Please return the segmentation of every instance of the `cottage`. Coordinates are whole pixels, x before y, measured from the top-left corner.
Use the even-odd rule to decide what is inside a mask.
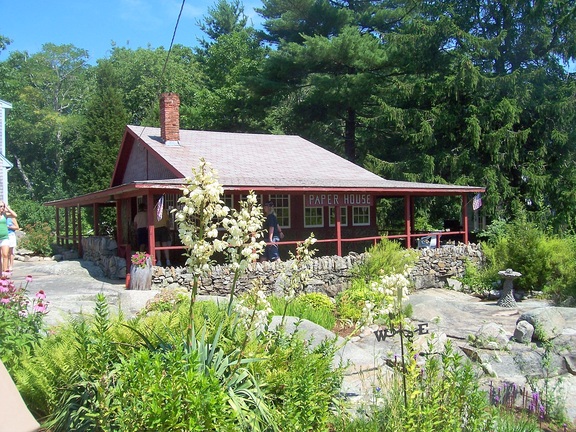
[[[113,206],[116,210],[116,239],[121,254],[127,254],[136,247],[132,222],[140,203],[146,203],[149,223],[148,237],[149,251],[154,257],[156,249],[181,250],[173,215],[169,225],[172,238],[172,246],[156,247],[153,227],[155,210],[160,196],[166,209],[177,207],[184,178],[190,176],[192,167],[198,166],[201,158],[207,160],[217,172],[225,191],[224,201],[231,207],[253,190],[262,201],[274,201],[280,226],[286,235],[281,249],[285,251],[314,232],[322,253],[343,255],[351,251],[361,251],[379,240],[383,234],[401,240],[409,249],[423,233],[414,233],[414,198],[426,196],[452,196],[460,200],[462,206],[461,217],[454,228],[444,234],[468,242],[468,224],[471,196],[485,190],[480,187],[433,184],[386,180],[298,136],[181,130],[179,124],[179,97],[173,93],[164,93],[160,101],[161,128],[127,125],[121,145],[110,187],[105,190],[77,197],[46,203],[57,208],[58,242],[81,247],[82,232],[80,212],[83,207],[92,207],[97,235],[99,212],[102,207]],[[404,200],[404,229],[397,233],[382,233],[376,223],[376,206],[379,199],[392,197]]]

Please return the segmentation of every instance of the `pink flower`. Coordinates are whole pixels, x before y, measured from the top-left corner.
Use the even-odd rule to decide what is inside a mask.
[[[0,285],[3,286],[8,286],[10,283],[10,281],[6,279],[1,279],[0,281]]]
[[[5,304],[10,303],[10,299],[8,298],[2,298],[1,300],[0,298],[0,303]]]
[[[9,292],[9,288],[6,286],[2,284],[0,284],[0,293]]]
[[[46,313],[47,311],[47,304],[40,303],[36,305],[33,307],[34,312],[41,313]]]
[[[46,297],[46,296],[43,290],[39,290],[36,294],[36,298],[39,299],[45,299]]]
[[[27,275],[25,280],[27,281],[25,282],[32,282],[32,275]]]
[[[23,318],[27,317],[28,315],[28,314],[27,310],[22,310],[19,312],[19,316]]]

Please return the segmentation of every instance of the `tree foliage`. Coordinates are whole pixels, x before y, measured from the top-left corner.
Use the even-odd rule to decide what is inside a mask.
[[[217,0],[199,24],[206,36],[197,47],[174,46],[171,50],[113,48],[108,59],[100,59],[95,67],[86,64],[87,52],[71,45],[46,44],[39,53],[13,52],[0,65],[0,97],[14,104],[8,119],[8,156],[17,166],[10,174],[10,192],[27,194],[41,202],[106,187],[125,123],[158,126],[158,95],[165,90],[181,94],[181,127],[192,129],[299,134],[389,179],[485,186],[487,190],[481,211],[490,218],[512,219],[524,214],[539,225],[574,232],[573,210],[576,206],[575,117],[576,86],[574,73],[568,72],[576,57],[576,6],[569,0],[430,1],[398,0],[263,0],[258,12],[264,20],[260,30],[251,28],[240,0]],[[456,205],[430,198],[419,217],[433,221],[459,214]],[[10,41],[8,35],[0,37],[0,54]]]

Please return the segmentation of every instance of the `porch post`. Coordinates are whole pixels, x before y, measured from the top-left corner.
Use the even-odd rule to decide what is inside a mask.
[[[99,208],[100,208],[98,204],[95,203],[92,205],[93,209],[93,217],[94,235],[99,237],[100,233],[100,229],[99,231],[100,226],[99,221]]]
[[[415,222],[413,216],[411,216],[415,214],[415,201],[413,196],[411,196],[409,197],[410,203],[410,222],[411,232],[414,232],[415,230]]]
[[[337,255],[341,257],[342,255],[342,243],[341,228],[340,207],[341,206],[337,205],[335,207],[335,221],[336,227],[337,249]]]
[[[56,207],[55,222],[56,220],[56,231],[57,245],[61,245],[60,228],[60,214],[59,212],[60,208],[58,207]]]
[[[462,197],[462,211],[463,229],[464,231],[463,240],[465,244],[468,244],[468,221],[467,200],[467,194],[463,192]]]
[[[77,247],[78,249],[77,228],[77,213],[78,205],[74,206],[76,207],[71,207],[72,227],[72,245]]]
[[[124,243],[123,238],[122,214],[122,204],[121,206],[122,201],[118,200],[116,200],[116,228],[117,226],[116,241],[117,245],[119,246]]]
[[[70,207],[65,207],[65,243],[66,247],[69,246],[69,238],[70,234],[69,225],[69,213]]]
[[[406,244],[406,248],[409,249],[411,248],[411,231],[412,221],[411,212],[412,200],[410,195],[405,195],[404,199],[405,215],[404,213],[405,223]]]
[[[155,244],[154,219],[155,221],[153,195],[149,189],[147,192],[147,209],[148,229],[148,233],[149,253],[151,256],[152,262],[155,266],[156,263]]]
[[[83,254],[82,242],[82,230],[81,211],[81,207],[78,203],[77,210],[77,215],[78,221],[77,225],[78,229],[78,244],[77,249],[78,247],[79,258],[82,258]]]

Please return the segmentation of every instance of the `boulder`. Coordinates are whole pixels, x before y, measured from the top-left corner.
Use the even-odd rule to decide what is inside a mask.
[[[481,348],[495,350],[502,349],[506,349],[509,343],[511,336],[508,332],[506,332],[502,326],[495,323],[487,323],[489,324],[482,325],[476,333],[474,337],[474,345]]]
[[[541,307],[522,314],[517,321],[517,324],[522,321],[526,321],[533,326],[534,330],[533,339],[544,342],[553,339],[563,333],[565,325],[565,320],[561,313],[557,309],[550,307]]]
[[[526,344],[531,342],[534,332],[534,326],[527,321],[519,321],[516,326],[513,337],[518,342]]]

